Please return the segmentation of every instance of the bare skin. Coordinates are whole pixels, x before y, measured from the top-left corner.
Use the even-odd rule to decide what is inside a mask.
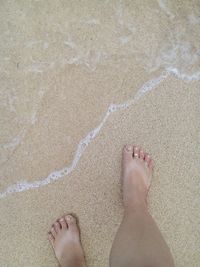
[[[151,181],[153,170],[153,162],[150,156],[137,146],[130,145],[126,145],[123,150],[122,163],[122,185],[123,193],[124,215],[123,219],[114,240],[110,256],[110,267],[175,267],[171,253],[154,220],[149,213],[147,209],[147,196]]]
[[[60,267],[86,267],[83,249],[81,243],[80,236],[80,232],[78,227],[76,218],[74,216],[70,215],[66,215],[58,220],[53,224],[50,232],[48,233],[48,237],[51,244],[55,253],[55,255],[59,263]]]
[[[131,209],[138,205],[146,205],[146,198],[150,187],[153,171],[153,167],[154,163],[149,154],[145,153],[143,150],[136,146],[128,145],[124,147],[122,159],[122,181],[123,199],[124,209]]]
[[[113,243],[110,256],[110,267],[175,267],[173,259],[169,249],[154,220],[149,213],[147,209],[147,196],[151,182],[153,170],[153,162],[151,157],[140,148],[132,145],[126,145],[123,150],[122,159],[122,184],[124,211],[124,216]],[[59,263],[61,267],[85,267],[86,265],[83,251],[80,239],[80,232],[75,217],[68,215],[55,222],[49,234],[49,238]]]

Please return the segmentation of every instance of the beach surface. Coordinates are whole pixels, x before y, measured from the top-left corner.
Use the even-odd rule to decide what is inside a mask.
[[[57,265],[52,249],[47,239],[47,233],[53,222],[64,214],[72,212],[78,215],[82,241],[86,256],[88,267],[108,267],[109,254],[114,237],[123,215],[120,186],[121,164],[121,153],[123,145],[127,143],[139,145],[149,152],[155,162],[154,174],[148,199],[150,211],[162,232],[171,250],[177,267],[199,267],[200,257],[198,252],[200,245],[200,177],[199,173],[200,147],[200,1],[188,0],[183,2],[170,0],[143,1],[48,1],[3,1],[0,8],[0,80],[1,86],[0,97],[1,101],[0,124],[0,224],[1,240],[0,267],[53,267]]]

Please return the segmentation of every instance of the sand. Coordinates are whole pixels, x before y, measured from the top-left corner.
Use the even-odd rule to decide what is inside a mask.
[[[55,219],[69,212],[75,212],[79,218],[82,236],[88,267],[101,267],[108,266],[109,252],[123,213],[120,188],[121,150],[125,143],[139,144],[152,155],[156,165],[149,197],[149,209],[161,230],[171,250],[177,267],[187,266],[198,267],[200,260],[198,250],[200,246],[199,170],[200,150],[199,100],[200,96],[200,6],[198,1],[146,1],[141,1],[18,1],[14,3],[5,0],[0,6],[0,48],[1,98],[0,165],[0,223],[1,241],[0,267],[46,267],[57,266],[53,252],[47,240],[47,232]]]

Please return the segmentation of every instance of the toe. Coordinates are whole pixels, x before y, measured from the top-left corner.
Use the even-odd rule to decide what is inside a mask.
[[[141,148],[140,152],[139,157],[141,160],[144,160],[144,156],[145,156],[144,152]]]
[[[78,230],[77,222],[75,217],[69,214],[70,215],[66,215],[65,218],[66,221],[69,229],[74,230]]]
[[[141,149],[137,146],[134,146],[134,149],[133,154],[134,158],[139,158],[140,150]]]
[[[60,225],[57,221],[56,223],[55,221],[54,226],[56,233],[58,233],[61,228],[60,229]]]
[[[123,159],[126,160],[132,160],[133,156],[133,146],[129,144],[128,144],[124,146],[123,153]]]
[[[154,163],[152,159],[151,158],[149,162],[149,167],[152,172],[154,165]]]
[[[55,238],[57,234],[54,227],[52,227],[50,233],[51,231],[52,236]]]
[[[52,245],[53,247],[54,245],[54,241],[55,239],[51,232],[49,232],[48,235],[48,239]]]
[[[62,229],[67,229],[67,225],[65,219],[62,217],[59,221]]]
[[[145,161],[149,167],[150,159],[151,161],[150,155],[146,153],[145,156]]]

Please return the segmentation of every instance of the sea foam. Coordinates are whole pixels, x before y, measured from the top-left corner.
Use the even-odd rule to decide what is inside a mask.
[[[108,119],[111,114],[120,110],[126,109],[133,104],[150,91],[155,88],[164,80],[169,76],[169,71],[164,71],[161,75],[155,78],[148,81],[138,90],[133,98],[123,103],[119,104],[110,104],[105,115],[102,120],[97,127],[90,131],[79,143],[76,150],[73,161],[72,161],[71,165],[67,166],[60,170],[53,171],[45,178],[39,179],[33,182],[21,181],[8,187],[5,191],[0,193],[0,198],[3,198],[10,194],[18,192],[27,191],[27,190],[41,187],[56,181],[65,176],[69,175],[76,167],[80,159],[84,152],[87,147],[98,134]]]

